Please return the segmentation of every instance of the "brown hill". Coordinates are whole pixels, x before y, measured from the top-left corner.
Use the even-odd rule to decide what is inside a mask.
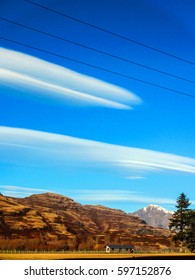
[[[136,248],[155,249],[171,247],[171,234],[169,230],[151,227],[137,217],[131,216],[120,210],[108,208],[103,206],[82,205],[69,198],[57,194],[49,193],[45,193],[23,198],[13,198],[4,196],[0,196],[0,249],[27,249],[31,250],[38,249],[63,249],[67,250],[80,249],[87,249],[100,250],[104,248],[106,244],[110,243],[115,244],[132,244]]]

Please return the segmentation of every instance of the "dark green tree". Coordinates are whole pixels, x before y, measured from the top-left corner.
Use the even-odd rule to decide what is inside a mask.
[[[189,207],[191,203],[190,204],[189,200],[184,193],[181,193],[176,202],[177,202],[176,208],[177,208],[172,217],[170,220],[169,228],[174,230],[175,231],[175,235],[173,239],[176,243],[176,241],[179,242],[183,250],[183,245],[187,244],[186,243],[187,231],[189,224],[189,217],[188,213],[189,211],[188,207]]]
[[[195,210],[190,210],[188,213],[188,228],[186,234],[186,243],[188,248],[191,252],[195,252]]]

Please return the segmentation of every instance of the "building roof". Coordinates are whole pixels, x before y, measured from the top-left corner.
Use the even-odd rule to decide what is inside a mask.
[[[120,244],[116,245],[112,244],[108,244],[107,246],[112,249],[133,249],[133,246],[129,245],[122,245]]]

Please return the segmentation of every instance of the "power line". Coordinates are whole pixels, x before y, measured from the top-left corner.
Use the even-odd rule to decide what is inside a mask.
[[[2,20],[16,25],[33,31],[49,36],[54,38],[57,39],[73,44],[86,49],[91,50],[110,57],[132,64],[136,65],[140,67],[154,71],[168,76],[182,80],[186,82],[189,82],[195,84],[195,81],[181,77],[181,76],[176,75],[160,70],[143,64],[127,59],[111,54],[85,45],[66,39],[63,37],[58,36],[32,27],[16,22],[5,18],[0,17],[0,20]]]
[[[149,49],[157,52],[170,57],[181,61],[195,66],[195,63],[193,62],[177,56],[161,50],[150,46],[148,45],[137,41],[124,36],[114,32],[108,30],[97,26],[89,23],[87,22],[66,14],[55,10],[43,5],[41,5],[32,1],[28,0],[23,0],[25,1],[41,8],[57,14],[65,17],[75,21],[91,27],[109,34],[122,39]]]
[[[117,72],[101,67],[97,66],[84,62],[71,58],[55,53],[42,49],[32,46],[26,44],[13,40],[0,36],[0,39],[13,43],[24,46],[25,47],[30,48],[34,50],[38,50],[38,51],[46,53],[52,55],[78,63],[94,68],[105,71],[109,73],[113,74],[126,78],[137,81],[143,83],[160,88],[161,89],[167,90],[175,93],[179,93],[180,94],[191,98],[195,98],[195,96],[184,92],[168,88],[168,87],[163,86],[150,82],[140,79],[124,74]]]

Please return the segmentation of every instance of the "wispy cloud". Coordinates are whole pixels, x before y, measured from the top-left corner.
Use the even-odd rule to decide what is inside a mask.
[[[75,191],[77,199],[86,203],[89,201],[90,202],[94,203],[115,202],[127,202],[151,204],[155,204],[159,205],[168,204],[173,206],[177,204],[176,203],[175,199],[168,198],[164,197],[165,198],[159,197],[154,197],[148,196],[144,194],[135,192],[135,191],[118,190],[114,190],[110,189],[112,190],[81,190]],[[192,205],[195,205],[195,201],[190,201]]]
[[[153,172],[166,171],[183,172],[195,174],[195,159],[172,154],[143,149],[114,145],[96,141],[57,134],[25,129],[6,127],[0,127],[0,152],[1,156],[0,160],[7,160],[21,162],[25,161],[25,164],[32,161],[44,162],[44,164],[63,164],[68,163],[77,166],[82,162],[82,166],[108,168],[113,168],[125,171],[127,177],[133,173],[139,177],[141,172]]]
[[[103,190],[105,191],[99,190],[78,190],[77,197],[78,200],[83,201],[88,201],[101,203],[99,202],[132,202],[141,203],[152,204],[150,203],[159,204],[168,204],[175,205],[176,203],[174,199],[166,198],[153,197],[149,197],[143,194],[137,193],[133,191],[119,190]]]
[[[66,190],[68,196],[75,199],[75,201],[80,202],[85,204],[98,203],[98,204],[103,203],[111,202],[113,203],[118,202],[122,203],[129,202],[134,203],[153,204],[162,205],[164,204],[169,205],[169,208],[175,208],[176,203],[175,199],[158,197],[150,197],[144,194],[133,191],[111,189],[109,190],[104,189],[103,191],[101,190],[88,189],[86,190],[78,190]],[[54,192],[46,188],[30,188],[26,187],[14,186],[0,185],[0,192],[7,196],[20,197],[24,197],[36,194],[48,192]],[[191,206],[195,205],[195,201],[190,200]]]
[[[28,196],[33,194],[49,192],[53,192],[52,191],[47,189],[48,188],[43,189],[45,188],[39,189],[41,188],[31,188],[16,186],[0,185],[0,191],[5,195],[10,196],[14,196],[21,197]]]
[[[77,105],[92,106],[100,106],[121,109],[131,109],[132,105],[141,103],[141,99],[131,92],[125,89],[91,77],[86,75],[84,75],[60,66],[37,58],[26,54],[10,50],[4,48],[0,48],[0,82],[5,85],[25,90],[27,95],[34,94],[41,96],[44,98],[52,98],[60,101]]]
[[[129,176],[125,177],[125,179],[132,180],[140,180],[147,179],[145,177],[141,176]]]

